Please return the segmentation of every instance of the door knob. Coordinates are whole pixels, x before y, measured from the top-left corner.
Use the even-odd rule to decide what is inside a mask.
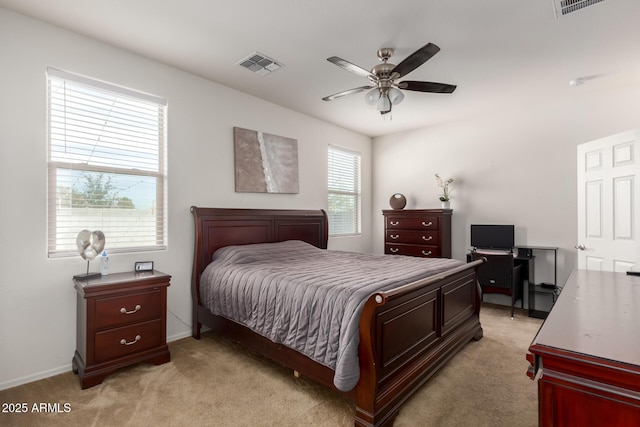
[[[585,245],[581,244],[577,244],[579,245],[575,245],[575,248],[579,250],[584,250],[586,249]]]

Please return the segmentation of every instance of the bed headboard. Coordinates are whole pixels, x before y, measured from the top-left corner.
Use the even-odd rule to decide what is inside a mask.
[[[328,233],[328,221],[326,212],[322,210],[290,210],[205,208],[192,206],[191,211],[195,221],[195,245],[192,275],[192,291],[194,300],[199,302],[199,279],[206,266],[210,263],[214,252],[223,246],[259,243],[269,243],[290,240],[301,240],[323,249],[327,249]]]

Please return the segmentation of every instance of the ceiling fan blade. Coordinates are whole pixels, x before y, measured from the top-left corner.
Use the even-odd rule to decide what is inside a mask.
[[[346,96],[360,92],[370,89],[375,88],[375,86],[361,86],[363,87],[359,87],[347,90],[322,98],[322,100],[326,101],[330,101]]]
[[[367,77],[372,77],[376,80],[376,76],[369,71],[336,56],[332,56],[334,57],[327,58],[328,61],[344,69],[360,76]]]
[[[410,55],[393,68],[392,73],[398,73],[400,77],[404,76],[411,72],[431,58],[431,57],[441,50],[436,44],[429,43],[427,44]]]
[[[442,93],[450,93],[454,92],[457,86],[455,85],[440,83],[433,82],[415,81],[404,81],[397,84],[398,88],[406,90],[417,91],[421,92]]]

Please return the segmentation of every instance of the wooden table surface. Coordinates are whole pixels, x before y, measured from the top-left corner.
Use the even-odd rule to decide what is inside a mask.
[[[532,344],[550,347],[633,365],[640,365],[640,277],[627,275],[623,273],[604,272],[581,270],[574,270],[568,280],[558,300]]]

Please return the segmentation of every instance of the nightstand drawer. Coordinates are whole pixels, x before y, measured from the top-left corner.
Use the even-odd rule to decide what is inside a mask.
[[[162,323],[160,319],[124,327],[118,328],[96,333],[95,338],[95,361],[100,362],[154,348],[163,344],[162,327]]]
[[[160,318],[162,313],[161,300],[161,292],[159,289],[148,292],[136,293],[110,298],[102,298],[96,300],[95,315],[95,329],[102,329],[117,326],[125,325],[142,321]]]

